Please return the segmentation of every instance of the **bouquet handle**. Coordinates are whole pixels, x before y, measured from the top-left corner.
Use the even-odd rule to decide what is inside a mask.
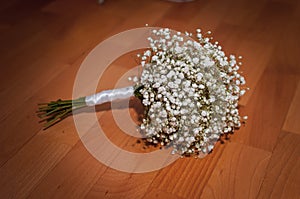
[[[62,120],[72,113],[72,111],[85,107],[89,106],[93,106],[120,99],[126,99],[136,95],[137,90],[132,86],[128,86],[130,87],[119,88],[111,90],[107,90],[91,95],[73,100],[62,100],[60,99],[56,101],[52,101],[48,103],[44,103],[38,104],[39,106],[37,113],[38,116],[42,119],[41,122],[46,122],[43,129],[46,129]]]
[[[87,106],[93,106],[105,103],[105,102],[109,102],[120,99],[126,99],[132,97],[130,96],[134,96],[134,87],[130,86],[131,87],[127,87],[110,90],[106,90],[92,95],[88,96],[85,97],[85,102]]]

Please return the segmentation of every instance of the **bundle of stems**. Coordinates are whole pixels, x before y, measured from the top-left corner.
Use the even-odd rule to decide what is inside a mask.
[[[86,102],[85,101],[85,97],[83,97],[73,100],[63,100],[59,99],[56,101],[52,101],[48,103],[39,103],[38,105],[38,109],[37,114],[42,120],[39,122],[46,122],[44,125],[44,129],[46,129],[62,120],[68,116],[71,115],[73,110],[76,110],[87,106]]]

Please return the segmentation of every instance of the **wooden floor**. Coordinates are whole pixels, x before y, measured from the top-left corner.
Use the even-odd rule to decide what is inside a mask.
[[[0,198],[144,198],[234,198],[238,199],[251,198],[282,198],[286,199],[300,198],[300,21],[300,1],[294,0],[218,0],[206,1],[202,0],[181,4],[173,3],[161,0],[106,0],[102,6],[97,5],[96,0],[27,0],[2,1],[0,8],[0,57],[1,61],[0,84],[1,107],[0,116]],[[241,101],[241,113],[250,116],[247,124],[234,134],[223,144],[218,143],[213,152],[203,159],[186,158],[180,159],[169,166],[157,171],[139,174],[121,172],[107,167],[96,160],[85,148],[78,137],[72,116],[44,132],[35,114],[37,103],[60,98],[66,99],[71,98],[74,80],[81,63],[87,55],[98,43],[115,34],[132,28],[143,27],[146,23],[152,26],[167,27],[182,31],[187,30],[191,31],[199,27],[206,31],[211,30],[215,39],[223,45],[226,52],[243,55],[243,69],[250,90]],[[100,123],[113,142],[130,150],[140,150],[141,144],[136,144],[136,139],[126,137],[117,127],[112,117],[111,109],[96,112]],[[119,59],[109,67],[99,83],[99,90],[112,88],[122,74],[135,65],[131,55]],[[130,112],[135,116],[133,107]]]

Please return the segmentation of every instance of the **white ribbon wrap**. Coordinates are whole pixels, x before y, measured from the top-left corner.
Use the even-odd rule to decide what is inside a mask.
[[[106,102],[110,102],[114,100],[121,99],[126,99],[134,95],[134,89],[131,85],[131,87],[120,88],[118,89],[108,90],[97,93],[93,95],[87,96],[85,99],[87,106],[92,106],[105,103]]]

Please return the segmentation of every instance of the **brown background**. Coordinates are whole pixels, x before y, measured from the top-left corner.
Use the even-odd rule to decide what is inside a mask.
[[[0,198],[198,198],[299,198],[300,192],[300,68],[299,62],[300,50],[300,0],[228,0],[198,1],[180,4],[159,0],[107,0],[101,7],[95,0],[59,0],[55,1],[37,0],[13,0],[2,2],[0,8],[0,57],[1,61],[0,84],[1,105],[0,120],[1,129],[0,144]],[[211,30],[215,39],[223,45],[226,52],[243,55],[243,69],[250,90],[241,100],[241,112],[249,116],[248,123],[223,144],[218,143],[213,152],[203,159],[185,158],[177,160],[174,164],[158,171],[141,174],[124,173],[109,168],[100,163],[90,155],[80,141],[75,129],[72,116],[44,132],[35,114],[37,103],[60,98],[66,99],[71,97],[75,75],[82,61],[98,43],[115,34],[131,28],[141,27],[147,23],[152,26],[163,26],[182,31],[187,30],[191,31],[199,27],[206,31]],[[111,140],[125,149],[143,152],[142,144],[137,144],[135,139],[123,134],[115,124],[108,104],[98,108],[99,122]],[[115,61],[107,70],[99,83],[99,90],[112,88],[120,76],[135,65],[133,54],[128,54]],[[139,107],[138,102],[133,101],[133,106],[130,110],[133,118],[138,117],[134,107]]]

